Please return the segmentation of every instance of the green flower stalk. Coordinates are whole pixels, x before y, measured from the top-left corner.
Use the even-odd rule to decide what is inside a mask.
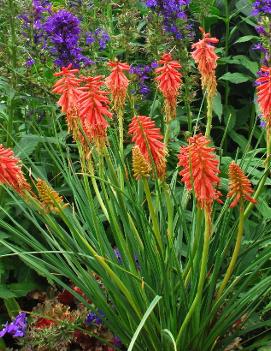
[[[216,93],[216,81],[215,70],[217,65],[217,61],[218,57],[215,53],[215,47],[211,44],[217,44],[219,39],[210,37],[210,33],[205,33],[204,29],[200,28],[203,38],[196,43],[192,44],[192,48],[195,49],[192,53],[193,58],[197,64],[201,77],[202,89],[206,91],[207,95],[207,122],[205,136],[209,137],[211,129],[212,121],[212,104],[213,98]]]
[[[240,201],[240,208],[238,229],[237,234],[235,246],[230,262],[223,280],[217,294],[217,299],[220,298],[226,286],[232,275],[240,250],[244,229],[245,214],[244,209],[244,201],[246,200],[255,205],[256,200],[250,196],[253,192],[250,181],[245,175],[240,167],[234,162],[232,162],[229,167],[229,188],[228,197],[232,198],[232,202],[230,206],[232,208],[238,205]]]

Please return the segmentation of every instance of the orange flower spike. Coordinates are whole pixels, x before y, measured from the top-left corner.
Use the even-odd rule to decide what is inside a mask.
[[[263,66],[262,68],[261,66],[261,74],[262,74],[256,81],[257,86],[256,89],[257,94],[257,98],[260,108],[261,111],[265,120],[266,120],[268,126],[271,126],[271,68]]]
[[[9,148],[5,149],[1,143],[0,146],[0,184],[5,184],[13,188],[17,192],[22,195],[24,191],[31,192],[31,186],[29,185],[22,172],[19,159],[15,157],[13,151]]]
[[[169,54],[164,54],[159,62],[163,66],[156,69],[155,72],[158,76],[154,79],[158,82],[158,88],[162,93],[166,101],[165,105],[166,113],[166,117],[167,121],[168,121],[176,117],[176,109],[178,92],[180,88],[181,84],[181,79],[182,75],[178,70],[182,66],[176,61],[172,60],[172,56],[168,53]]]
[[[223,202],[218,198],[222,195],[216,188],[220,181],[218,175],[220,172],[218,166],[219,163],[214,152],[215,148],[209,146],[210,140],[201,134],[188,138],[189,145],[185,147],[181,147],[178,157],[179,160],[178,165],[184,168],[179,173],[182,178],[182,182],[184,182],[187,189],[190,190],[194,189],[196,198],[201,208],[209,210],[214,201]]]
[[[106,131],[109,124],[105,118],[105,117],[112,118],[112,114],[109,110],[108,106],[110,102],[107,96],[108,92],[101,90],[101,86],[105,83],[101,80],[103,76],[98,76],[94,77],[88,77],[83,79],[86,83],[84,87],[79,88],[81,93],[78,101],[79,107],[79,115],[81,119],[84,130],[86,134],[90,139],[95,141],[103,145],[105,141],[106,137]]]
[[[162,178],[164,177],[166,170],[166,155],[167,153],[165,145],[162,141],[164,136],[160,133],[160,129],[156,127],[154,121],[152,121],[150,117],[146,116],[134,116],[130,124],[128,133],[132,135],[132,140],[138,147],[145,160],[151,164],[153,158],[153,161],[156,166],[157,172],[159,177]]]
[[[105,83],[106,85],[109,89],[112,95],[114,109],[116,110],[121,109],[123,108],[125,101],[129,82],[128,78],[124,75],[123,71],[129,71],[130,67],[127,63],[115,62],[111,61],[107,64],[111,67],[112,67],[112,71],[110,75],[105,79]]]
[[[62,107],[62,112],[68,114],[76,107],[80,92],[78,89],[80,82],[80,80],[74,75],[80,70],[76,69],[71,69],[72,65],[72,64],[66,67],[62,67],[61,71],[54,74],[57,77],[62,77],[54,85],[52,92],[61,95],[60,99],[58,101],[58,105]]]
[[[255,204],[256,202],[257,201],[250,196],[253,192],[252,188],[251,183],[240,167],[234,161],[230,164],[229,169],[229,191],[227,197],[232,198],[232,202],[230,206],[232,208],[236,206],[241,199],[246,200],[250,202]]]
[[[220,41],[216,38],[210,37],[210,33],[205,33],[203,29],[200,28],[203,38],[196,43],[192,44],[192,49],[196,49],[192,52],[192,56],[198,66],[198,69],[201,75],[202,87],[207,90],[210,95],[214,96],[216,91],[216,85],[215,70],[217,66],[217,61],[219,57],[215,54],[215,46],[211,44],[216,44]]]

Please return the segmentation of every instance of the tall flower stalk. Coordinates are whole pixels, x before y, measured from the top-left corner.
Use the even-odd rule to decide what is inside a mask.
[[[212,232],[212,223],[211,214],[213,202],[215,201],[222,202],[219,198],[222,194],[216,189],[220,181],[218,176],[219,172],[218,164],[219,163],[214,152],[214,148],[209,146],[209,138],[200,134],[188,139],[189,146],[181,147],[179,155],[179,161],[178,165],[184,168],[179,172],[182,178],[182,182],[184,182],[187,190],[193,190],[199,208],[204,212],[205,224],[203,250],[201,260],[200,273],[195,297],[182,324],[177,336],[176,343],[180,346],[181,339],[192,317],[200,305],[207,269],[210,240]]]
[[[233,208],[239,204],[239,221],[238,228],[234,250],[228,267],[226,273],[218,291],[217,295],[217,299],[220,298],[231,276],[237,261],[240,250],[244,229],[244,223],[245,219],[244,212],[244,201],[246,200],[255,205],[256,200],[250,196],[253,192],[250,181],[245,175],[240,167],[234,162],[232,162],[229,167],[229,188],[228,197],[232,199],[230,207]]]
[[[200,28],[203,38],[196,43],[192,44],[193,53],[192,51],[192,56],[196,63],[197,63],[201,78],[202,89],[207,92],[207,122],[205,134],[209,138],[212,124],[212,117],[213,99],[216,93],[216,87],[217,85],[215,71],[217,65],[217,61],[218,57],[215,52],[215,48],[212,44],[217,44],[219,40],[217,38],[211,37],[210,33],[206,33],[202,28]]]

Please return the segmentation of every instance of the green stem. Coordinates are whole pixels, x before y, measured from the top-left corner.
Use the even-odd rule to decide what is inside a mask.
[[[170,197],[170,192],[169,185],[165,183],[163,183],[164,190],[165,192],[166,204],[168,216],[167,220],[168,224],[167,229],[167,236],[171,245],[173,242],[173,223],[174,219],[173,212],[173,205],[172,200]]]
[[[13,71],[12,73],[13,77],[13,84],[15,87],[16,83],[16,78],[17,58],[17,42],[15,26],[15,11],[14,4],[13,0],[8,0],[9,14],[9,21],[11,37],[11,59]]]
[[[90,159],[88,163],[88,168],[91,178],[92,185],[96,195],[98,201],[104,214],[107,219],[108,221],[109,219],[109,217],[108,212],[106,208],[102,198],[100,194],[100,193],[95,176],[94,171],[94,169],[92,159]],[[100,161],[101,163],[101,158]]]
[[[166,122],[166,129],[164,139],[164,143],[166,147],[167,147],[169,139],[170,133],[170,122]]]
[[[120,108],[117,114],[119,126],[119,148],[121,159],[121,161],[124,165],[124,149],[123,126],[123,110],[121,109]],[[122,169],[122,165],[120,165],[119,171],[120,187],[123,192],[124,189],[124,175]]]
[[[205,209],[205,227],[204,238],[203,251],[202,255],[200,273],[198,285],[196,295],[190,308],[183,322],[178,334],[176,341],[177,346],[179,346],[181,339],[182,336],[190,320],[194,313],[196,308],[201,301],[204,284],[206,275],[208,259],[209,249],[210,240],[212,227],[211,224],[211,218],[210,211],[209,211]]]
[[[231,276],[237,260],[240,250],[244,229],[244,208],[243,201],[241,201],[240,206],[240,212],[238,229],[237,234],[236,242],[235,246],[230,263],[228,267],[225,275],[217,295],[218,300],[221,296]]]
[[[199,208],[197,208],[196,219],[196,226],[194,240],[192,246],[192,250],[191,255],[189,259],[189,261],[184,270],[183,274],[183,278],[185,286],[188,284],[192,269],[191,269],[193,266],[194,259],[198,249],[200,231],[201,227],[202,215],[203,213],[201,209]]]
[[[163,247],[162,238],[159,227],[158,219],[154,209],[151,197],[151,194],[147,179],[144,176],[143,181],[144,189],[151,217],[153,226],[154,233],[161,252],[163,252]]]
[[[266,130],[267,147],[267,151],[265,163],[265,172],[260,182],[259,183],[254,195],[253,198],[257,200],[263,189],[266,181],[270,172],[271,149],[271,127],[267,127]],[[251,202],[249,202],[244,212],[244,219],[246,219],[249,215],[255,204]]]
[[[211,129],[212,125],[212,97],[208,96],[207,96],[207,123],[206,127],[205,136],[209,138],[210,136]]]

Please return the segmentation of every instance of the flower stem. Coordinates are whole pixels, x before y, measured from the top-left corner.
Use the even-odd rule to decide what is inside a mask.
[[[152,220],[154,233],[161,252],[163,252],[163,246],[162,239],[159,227],[158,219],[154,209],[151,197],[151,194],[147,179],[144,176],[143,181],[144,189],[146,196],[147,201],[150,213],[151,218]]]
[[[254,195],[253,198],[257,200],[263,189],[266,181],[270,172],[271,149],[271,128],[270,126],[266,128],[266,135],[267,147],[267,151],[265,163],[265,172],[262,178],[259,183]],[[244,212],[244,219],[246,219],[250,213],[253,208],[255,204],[251,202],[247,205],[247,206]]]
[[[196,309],[196,308],[201,301],[202,295],[206,274],[208,260],[209,248],[211,233],[212,229],[211,220],[211,215],[209,210],[205,209],[205,227],[204,238],[203,251],[201,261],[200,273],[198,285],[196,295],[190,308],[183,322],[178,334],[176,341],[177,346],[179,346],[181,338],[192,316]]]
[[[212,125],[212,97],[211,97],[207,95],[207,123],[206,127],[205,136],[209,138],[210,136],[211,129]]]
[[[124,162],[124,149],[123,142],[124,144],[123,133],[123,110],[121,109],[120,108],[117,114],[119,126],[119,149],[121,158],[121,162],[125,163]],[[122,165],[120,165],[119,174],[120,183],[120,187],[123,192],[124,189],[124,173],[123,175]]]
[[[244,218],[245,220],[244,213],[244,207],[243,202],[241,199],[240,208],[239,223],[238,228],[236,242],[235,246],[230,263],[228,267],[225,275],[221,285],[217,294],[217,298],[218,300],[221,296],[231,276],[237,260],[239,253],[244,230]]]

